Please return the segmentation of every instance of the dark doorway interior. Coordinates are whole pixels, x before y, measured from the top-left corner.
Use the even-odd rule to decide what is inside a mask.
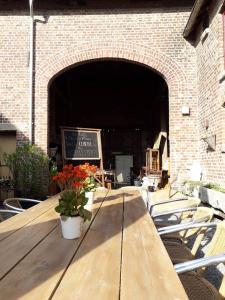
[[[168,92],[167,85],[163,78],[150,69],[134,63],[118,60],[102,60],[85,63],[70,69],[57,76],[51,83],[49,87],[49,145],[57,144],[61,144],[60,129],[61,126],[92,128],[102,128],[102,138],[104,165],[105,169],[115,168],[115,155],[121,154],[133,156],[134,167],[139,168],[145,164],[145,148],[154,146],[157,140],[158,135],[163,131],[168,135]],[[168,152],[168,146],[165,151]],[[168,138],[166,142],[168,145]]]

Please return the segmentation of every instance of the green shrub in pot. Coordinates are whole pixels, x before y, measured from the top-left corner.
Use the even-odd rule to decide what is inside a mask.
[[[18,147],[14,153],[8,154],[4,154],[4,162],[9,168],[11,172],[13,177],[13,181],[15,196],[23,197],[40,199],[45,197],[48,193],[49,175],[49,159],[47,155],[39,148],[35,145],[25,144],[25,145]]]

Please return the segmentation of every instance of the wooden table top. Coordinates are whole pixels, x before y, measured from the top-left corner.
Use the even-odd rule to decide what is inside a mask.
[[[73,299],[112,300],[116,299],[127,300],[147,300],[152,299],[179,300],[188,299],[153,223],[138,192],[130,190],[122,190],[101,191],[95,192],[95,202],[91,207],[93,214],[92,221],[85,223],[82,237],[74,240],[67,240],[62,238],[59,222],[59,216],[54,209],[58,200],[57,196],[51,198],[19,215],[13,217],[0,224],[0,300],[21,299],[37,300],[52,299]]]

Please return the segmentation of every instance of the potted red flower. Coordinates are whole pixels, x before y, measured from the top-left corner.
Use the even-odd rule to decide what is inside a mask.
[[[55,207],[56,212],[60,213],[60,218],[63,237],[67,239],[72,239],[80,237],[82,232],[82,227],[83,223],[87,220],[91,220],[92,213],[84,207],[87,203],[88,200],[85,196],[85,192],[84,188],[86,185],[85,181],[88,176],[88,174],[81,165],[75,166],[71,165],[65,165],[62,171],[53,176],[53,181],[57,182],[61,190],[61,196],[60,194],[59,204]]]
[[[85,197],[89,199],[88,200],[87,204],[89,205],[93,204],[94,196],[94,192],[96,189],[97,184],[95,178],[95,176],[97,172],[97,166],[93,165],[88,164],[90,163],[86,163],[83,165],[81,165],[82,170],[84,170],[88,175],[86,179],[85,180],[84,190],[85,192]]]

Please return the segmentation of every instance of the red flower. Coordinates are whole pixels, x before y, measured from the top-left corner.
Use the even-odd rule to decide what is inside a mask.
[[[82,187],[82,186],[81,182],[73,182],[72,185],[74,187]]]
[[[63,168],[62,172],[58,172],[58,174],[52,177],[52,180],[57,182],[61,190],[62,191],[66,189],[75,189],[76,192],[81,192],[83,187],[87,186],[86,185],[85,179],[89,177],[95,175],[93,174],[97,172],[97,167],[93,165],[89,165],[89,163],[84,163],[86,164],[75,166],[75,167],[71,164],[65,165]]]

